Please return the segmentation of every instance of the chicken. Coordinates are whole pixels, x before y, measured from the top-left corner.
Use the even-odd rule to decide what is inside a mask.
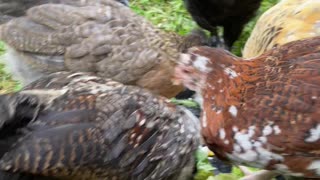
[[[41,4],[52,3],[71,4],[75,4],[81,2],[80,0],[32,0],[0,0],[0,24],[4,23],[8,21],[13,18],[18,17],[25,15],[26,10],[34,6],[40,5]],[[129,5],[129,1],[127,0],[117,0],[117,1],[122,3],[127,6]],[[100,3],[100,0],[95,0],[96,3]]]
[[[249,59],[243,59],[235,56],[225,50],[206,47],[194,47],[189,49],[188,53],[182,54],[179,63],[176,67],[174,79],[175,83],[182,83],[187,87],[197,92],[203,98],[201,120],[203,137],[210,150],[222,160],[229,160],[235,164],[251,166],[268,170],[267,173],[280,173],[286,175],[310,178],[320,178],[320,100],[320,36],[308,39],[292,42],[271,50],[257,57]]]
[[[186,8],[198,25],[203,28],[211,32],[212,40],[211,45],[217,47],[224,47],[230,49],[234,43],[239,37],[245,24],[252,18],[259,7],[262,0],[200,0],[184,0]],[[224,40],[220,39],[217,32],[217,26],[222,26],[224,31],[223,34]]]
[[[101,6],[89,5],[96,3],[91,1],[87,2],[82,2],[82,7],[62,4],[46,4],[34,7],[28,10],[26,16],[14,19],[0,26],[0,37],[9,47],[5,58],[5,62],[16,79],[19,79],[23,84],[27,84],[47,74],[60,71],[81,72],[92,72],[101,77],[111,78],[122,83],[130,85],[136,85],[150,90],[155,93],[168,97],[173,97],[183,90],[182,86],[173,85],[171,81],[172,75],[174,71],[175,61],[180,52],[184,51],[189,47],[196,45],[206,44],[207,39],[204,32],[198,31],[193,32],[187,36],[182,37],[174,33],[170,33],[164,32],[154,26],[142,17],[137,15],[128,8],[117,2],[110,0],[103,0]]]
[[[154,180],[169,179],[175,180],[180,178],[184,180],[192,174],[194,162],[194,154],[200,142],[200,125],[197,118],[193,116],[191,112],[182,107],[171,104],[168,99],[156,96],[146,90],[133,86],[127,86],[109,79],[105,79],[85,73],[58,72],[44,77],[32,83],[19,92],[0,96],[0,150],[0,170],[14,177],[23,174],[29,176],[42,176],[63,179],[115,179],[119,180],[136,179]]]
[[[305,38],[315,37],[320,35],[320,26],[319,22],[320,18],[320,0],[281,0],[278,4],[266,11],[258,20],[249,38],[246,43],[242,53],[244,58],[249,58],[258,56],[274,47],[288,43],[296,40],[307,39]]]

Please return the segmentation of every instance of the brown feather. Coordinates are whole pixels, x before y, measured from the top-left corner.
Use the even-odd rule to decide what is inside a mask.
[[[249,59],[243,59],[236,57],[224,50],[204,47],[191,48],[186,54],[181,57],[178,69],[189,69],[190,72],[180,73],[184,70],[177,71],[175,79],[179,79],[188,87],[188,78],[201,77],[195,89],[203,96],[202,133],[210,149],[223,158],[242,164],[270,170],[275,170],[284,174],[314,178],[319,178],[320,146],[320,93],[320,36],[292,42],[271,50],[257,57]],[[199,68],[199,62],[206,62],[205,67]],[[210,72],[202,71],[209,68]]]
[[[147,91],[137,87],[124,85],[109,79],[105,79],[84,73],[59,72],[43,77],[16,93],[0,96],[0,104],[3,110],[0,120],[0,178],[2,170],[13,175],[26,174],[30,176],[42,176],[63,179],[137,179],[182,180],[191,178],[194,164],[194,154],[200,142],[200,127],[196,118],[185,108],[176,106],[170,103],[168,99],[154,95]]]

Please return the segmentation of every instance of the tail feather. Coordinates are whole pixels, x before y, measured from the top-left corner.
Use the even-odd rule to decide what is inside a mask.
[[[36,115],[37,107],[35,100],[30,97],[22,95],[18,93],[14,93],[12,94],[0,95],[0,115],[1,113],[0,120],[0,158],[6,153],[17,140],[21,135],[20,129],[30,122],[34,117]]]
[[[38,107],[35,99],[31,96],[25,95],[18,93],[13,93],[11,94],[0,95],[0,115],[1,113],[0,120],[0,158],[2,158],[4,154],[8,152],[12,147],[24,133],[21,129],[27,125],[34,117]],[[53,180],[56,178],[52,178],[35,175],[13,172],[15,173],[4,171],[3,172],[3,168],[0,172],[0,180]]]

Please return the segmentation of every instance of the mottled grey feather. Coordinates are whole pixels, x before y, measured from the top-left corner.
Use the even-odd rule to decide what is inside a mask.
[[[60,71],[83,72],[92,72],[99,76],[110,78],[125,84],[136,85],[149,89],[154,92],[169,97],[173,97],[182,90],[182,86],[176,86],[171,83],[171,79],[176,60],[181,52],[195,45],[202,45],[206,43],[206,38],[204,33],[194,32],[184,38],[174,33],[167,33],[154,26],[142,17],[137,15],[129,8],[112,0],[105,0],[98,6],[93,3],[82,6],[59,4],[47,4],[41,5],[28,9],[26,16],[14,19],[0,26],[0,37],[9,47],[4,61],[17,79],[27,84],[47,74]]]

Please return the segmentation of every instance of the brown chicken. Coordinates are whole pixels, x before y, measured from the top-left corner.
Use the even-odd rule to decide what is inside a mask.
[[[203,99],[203,111],[201,116],[202,134],[207,145],[219,158],[232,161],[233,163],[256,167],[287,175],[314,178],[320,178],[320,55],[320,37],[293,42],[271,50],[258,57],[250,59],[242,59],[231,54],[225,50],[206,47],[193,47],[185,54],[181,54],[180,63],[176,68],[175,79],[176,83],[181,83],[200,94]]]
[[[172,97],[179,93],[184,88],[172,84],[171,80],[175,65],[175,61],[181,52],[192,46],[197,45],[205,44],[206,40],[204,33],[192,33],[186,37],[182,37],[176,34],[164,32],[154,26],[142,17],[137,15],[128,8],[120,3],[110,0],[103,0],[103,5],[95,6],[94,2],[88,1],[81,2],[85,4],[75,6],[62,4],[47,4],[33,7],[27,11],[27,16],[14,19],[0,26],[0,38],[10,47],[6,55],[5,62],[11,69],[10,71],[20,80],[25,84],[33,81],[46,74],[59,71],[84,72],[92,72],[101,77],[107,77],[125,84],[140,86],[167,97]]]
[[[274,47],[288,43],[297,40],[299,40],[317,36],[320,36],[320,22],[319,24],[320,16],[320,0],[282,0],[277,4],[271,8],[262,15],[257,22],[250,36],[245,45],[243,52],[243,58],[249,58],[254,57],[260,55],[270,49]]]
[[[72,179],[97,179],[136,180],[140,179],[149,180],[184,180],[192,177],[194,161],[194,154],[200,142],[200,125],[197,119],[186,109],[169,103],[168,99],[156,96],[149,92],[138,87],[124,85],[117,82],[83,73],[58,72],[42,78],[32,83],[19,92],[0,96],[0,179],[28,178],[33,177],[43,178]]]

